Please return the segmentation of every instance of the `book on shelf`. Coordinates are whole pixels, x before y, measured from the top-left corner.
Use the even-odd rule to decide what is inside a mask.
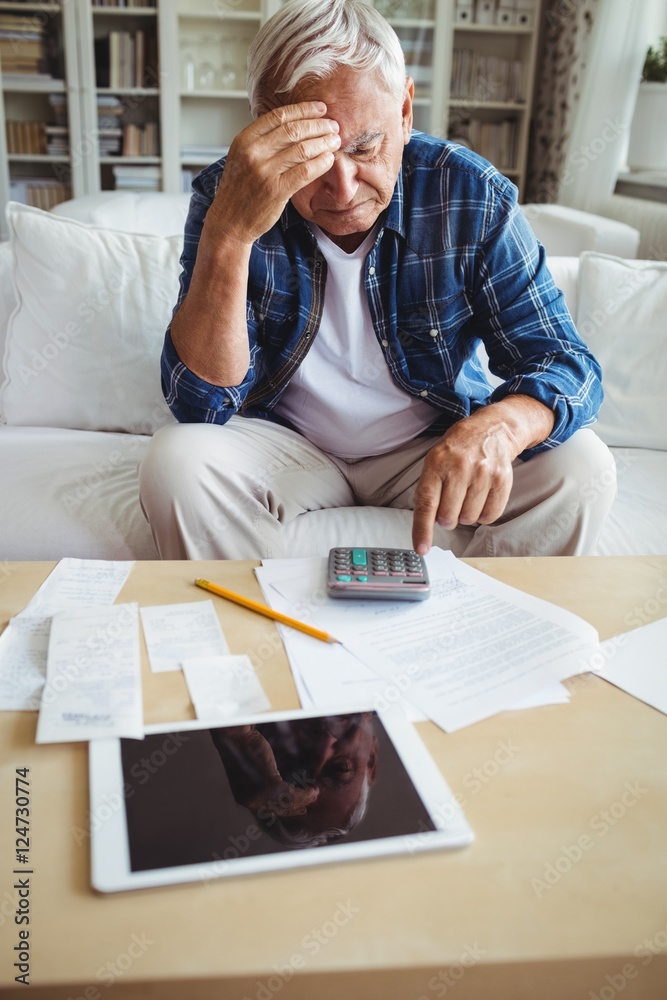
[[[122,156],[159,156],[157,122],[149,122],[142,125],[131,123],[126,124],[123,129],[123,135]]]
[[[65,157],[69,155],[69,131],[67,127],[47,124],[45,127],[45,134],[47,146],[46,150],[49,155],[60,156]]]
[[[160,191],[162,172],[160,166],[138,165],[132,165],[114,165],[112,169],[114,178],[114,187],[119,190],[143,190]]]
[[[67,98],[65,94],[55,93],[50,93],[48,96],[48,103],[50,104],[55,122],[55,124],[63,127],[67,127]]]
[[[92,5],[94,9],[99,8],[140,8],[144,7],[149,8],[155,8],[157,4],[156,0],[95,0]]]
[[[192,183],[201,170],[188,168],[182,168],[181,173],[181,191],[184,193],[191,193]]]
[[[485,55],[473,49],[454,49],[452,56],[452,68],[450,86],[450,99],[455,100],[476,100],[482,103],[487,102],[520,103],[524,101],[524,66],[523,61],[506,59],[496,56]]]
[[[157,40],[155,35],[141,30],[134,32],[112,30],[107,36],[95,39],[95,57],[97,86],[115,89],[153,87],[157,78]]]
[[[98,94],[96,98],[98,121],[98,130],[112,130],[121,128],[121,122],[120,120],[126,109],[121,100],[116,95],[102,95]]]
[[[99,154],[102,156],[119,155],[121,151],[123,132],[122,128],[119,127],[115,128],[98,128],[98,142]]]
[[[51,77],[51,54],[46,28],[36,17],[0,11],[0,58],[3,74],[40,75]]]
[[[516,168],[518,144],[518,124],[515,118],[489,122],[471,118],[467,123],[457,123],[456,127],[450,129],[450,138],[456,142],[461,142],[491,162],[500,170],[512,170]]]
[[[6,124],[7,153],[14,154],[45,155],[47,152],[46,123],[39,121],[14,121],[8,120]]]
[[[229,145],[191,144],[185,144],[180,147],[180,155],[182,160],[186,160],[190,158],[199,160],[205,158],[211,163],[227,155],[229,151]]]
[[[14,178],[10,180],[10,198],[15,201],[48,211],[56,205],[71,198],[72,194],[70,187],[52,178],[34,178]]]

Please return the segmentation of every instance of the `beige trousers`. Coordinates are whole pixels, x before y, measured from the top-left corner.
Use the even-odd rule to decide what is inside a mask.
[[[437,439],[422,436],[388,454],[350,462],[324,453],[297,432],[267,421],[235,416],[226,424],[174,424],[163,427],[154,436],[140,466],[140,498],[162,559],[251,559],[289,556],[285,542],[286,528],[307,512],[358,505],[411,509],[424,458]],[[459,527],[450,532],[436,525],[434,543],[463,556],[585,555],[593,550],[616,493],[615,463],[608,449],[590,429],[576,432],[566,443],[526,461],[515,460],[513,487],[505,512],[493,525]],[[312,554],[319,554],[315,536]]]

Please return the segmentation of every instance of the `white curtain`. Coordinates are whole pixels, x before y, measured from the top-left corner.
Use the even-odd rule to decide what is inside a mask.
[[[576,107],[570,133],[558,200],[562,204],[594,213],[601,210],[613,192],[617,176],[626,162],[628,138],[644,59],[648,46],[659,41],[654,35],[657,4],[663,7],[665,0],[600,0],[593,27],[587,66],[584,72],[580,99]],[[664,127],[664,123],[656,123],[656,127]]]

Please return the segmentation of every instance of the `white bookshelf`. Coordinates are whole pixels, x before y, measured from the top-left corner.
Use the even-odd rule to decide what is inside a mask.
[[[183,170],[196,172],[219,157],[230,145],[235,135],[251,122],[246,87],[246,60],[248,48],[260,25],[280,7],[280,0],[173,0],[163,0],[163,14],[160,20],[160,47],[164,61],[170,69],[162,84],[163,116],[164,189],[173,192],[183,190]]]
[[[515,11],[515,23],[479,23],[473,20],[464,23],[457,19],[460,6],[453,0],[446,0],[450,15],[446,50],[450,55],[450,71],[445,82],[445,112],[444,131],[451,139],[463,141],[489,160],[518,186],[521,198],[525,186],[530,120],[533,103],[536,60],[541,17],[542,0],[508,3],[508,8]],[[504,81],[503,65],[520,64],[520,88],[509,97],[502,93]],[[465,94],[466,87],[460,88],[462,59],[456,53],[470,53],[468,83],[472,93]],[[529,24],[518,23],[519,16],[528,17]],[[500,150],[509,148],[511,154],[503,156]]]
[[[4,206],[12,197],[12,182],[21,183],[37,189],[45,184],[67,187],[75,196],[85,191],[80,161],[72,153],[81,143],[78,97],[79,74],[75,55],[76,19],[74,5],[70,3],[15,3],[1,2],[0,15],[21,16],[27,20],[26,32],[32,22],[44,27],[46,36],[53,40],[54,52],[51,77],[8,71],[0,65],[0,229],[3,239],[7,236]],[[69,129],[66,148],[60,156],[43,152],[8,150],[7,123],[52,123],[54,119],[49,99],[50,95],[58,95],[63,101],[68,119]],[[66,195],[59,191],[54,197],[62,198]],[[20,39],[15,50],[20,52]]]
[[[415,81],[415,98],[413,104],[414,128],[441,136],[444,117],[447,76],[449,70],[447,58],[440,57],[447,51],[450,18],[449,0],[372,0],[373,5],[383,14],[397,33],[405,55],[407,72]]]
[[[280,7],[282,0],[158,0],[157,6],[103,7],[86,0],[64,0],[60,3],[10,3],[0,0],[0,13],[37,14],[52,25],[61,43],[62,79],[2,77],[0,109],[0,198],[5,205],[13,178],[40,174],[70,178],[73,196],[94,193],[115,186],[114,166],[148,169],[166,192],[182,191],[184,169],[194,174],[220,156],[250,119],[245,82],[245,61],[249,44],[262,23]],[[535,0],[531,25],[460,23],[456,0],[366,0],[378,8],[394,27],[403,45],[408,71],[415,81],[414,127],[441,136],[460,137],[464,123],[473,123],[473,130],[512,122],[516,148],[511,162],[493,162],[523,190],[542,0]],[[157,38],[158,67],[142,86],[113,87],[97,78],[95,42],[116,30],[134,34],[140,30]],[[467,97],[452,91],[454,52],[462,50],[507,61],[522,61],[523,77],[519,100],[496,100],[492,84],[485,93]],[[61,155],[8,153],[5,126],[6,120],[48,120],[48,98],[53,92],[63,95],[67,103],[69,134],[68,150]],[[115,97],[124,105],[123,121],[143,126],[148,120],[158,122],[159,148],[153,155],[110,155],[100,148],[97,99]]]
[[[115,187],[113,166],[163,168],[161,81],[165,75],[160,48],[160,21],[164,14],[164,5],[158,0],[156,6],[103,6],[90,0],[68,0],[79,5],[79,55],[82,75],[81,108],[84,131],[91,139],[86,160],[86,189],[89,194]],[[132,124],[142,131],[148,122],[157,125],[157,149],[143,154],[123,155],[123,137],[120,141],[120,151],[109,154],[100,145],[105,133],[99,130],[98,102],[101,98],[113,102],[122,110],[116,126],[122,129]],[[132,85],[120,85],[107,77],[100,51],[105,52],[110,34],[122,32],[132,39],[133,48],[129,57],[133,75],[142,77],[131,81]],[[145,57],[142,69],[136,71],[134,49],[138,32],[144,33]],[[151,59],[151,37],[156,47]],[[160,185],[164,186],[163,176]]]

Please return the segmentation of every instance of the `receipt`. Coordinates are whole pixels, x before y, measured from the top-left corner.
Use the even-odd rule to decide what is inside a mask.
[[[99,737],[116,737],[144,738],[140,658],[138,606],[134,604],[121,604],[107,608],[60,612],[53,617],[48,649],[46,681],[42,695],[36,738],[37,743],[90,740]]]

